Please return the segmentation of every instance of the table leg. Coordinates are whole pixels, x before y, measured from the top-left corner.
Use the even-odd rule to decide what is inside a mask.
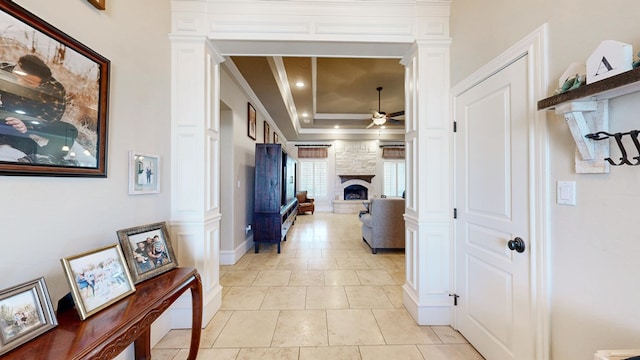
[[[151,360],[151,350],[150,331],[151,333],[150,327],[147,327],[134,342],[135,360]]]
[[[195,280],[191,287],[192,303],[192,330],[189,354],[187,360],[196,360],[200,342],[202,325],[202,288],[201,279],[199,274],[195,274]]]

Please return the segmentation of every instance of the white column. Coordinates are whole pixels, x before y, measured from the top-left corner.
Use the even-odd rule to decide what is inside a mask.
[[[179,266],[195,267],[202,277],[203,293],[203,326],[207,324],[221,305],[221,287],[219,283],[220,229],[220,110],[220,63],[225,60],[210,44],[205,36],[179,36],[175,35],[171,37],[172,47],[171,182],[171,238],[178,257]],[[190,299],[188,294],[172,311],[172,328],[190,328]]]
[[[404,305],[419,325],[450,325],[452,302],[448,295],[451,287],[451,245],[452,223],[451,175],[450,171],[451,153],[451,126],[449,112],[449,40],[418,40],[401,62],[406,66],[405,79],[405,92],[407,96],[405,109],[406,121],[406,157],[407,183],[405,219],[406,223],[406,282],[404,286]]]

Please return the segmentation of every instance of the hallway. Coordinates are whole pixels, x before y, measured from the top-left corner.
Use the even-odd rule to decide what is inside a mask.
[[[276,254],[276,245],[261,245],[260,253],[248,252],[234,266],[221,266],[220,274],[223,291],[222,307],[203,331],[198,359],[297,359],[301,360],[324,359],[353,359],[372,360],[379,359],[474,360],[482,358],[459,333],[446,326],[418,326],[402,305],[402,285],[404,281],[404,252],[380,250],[375,256],[361,237],[360,223],[356,214],[317,213],[313,215],[299,215],[282,247],[281,254]],[[172,330],[152,349],[153,358],[157,360],[180,360],[187,358],[190,330]]]

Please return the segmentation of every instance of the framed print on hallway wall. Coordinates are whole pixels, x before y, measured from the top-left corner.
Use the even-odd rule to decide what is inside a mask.
[[[40,18],[11,1],[0,1],[0,60],[0,93],[2,104],[0,111],[0,175],[98,177],[106,177],[107,119],[110,61]]]
[[[263,133],[264,143],[269,143],[270,141],[270,127],[266,120],[265,122],[264,120],[264,124]]]
[[[0,291],[0,356],[13,349],[56,327],[58,323],[51,302],[45,282],[43,277]]]
[[[113,245],[61,259],[62,264],[70,287],[75,306],[82,321],[83,320],[135,292],[135,287],[124,258],[120,245]]]
[[[251,139],[256,140],[256,133],[257,121],[256,116],[257,116],[255,108],[249,103],[248,104],[248,135]]]

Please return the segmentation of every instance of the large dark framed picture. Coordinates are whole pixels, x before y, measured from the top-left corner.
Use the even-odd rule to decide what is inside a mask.
[[[2,0],[0,4],[0,93],[0,175],[106,177],[107,119],[110,61],[66,34],[11,1]]]
[[[117,235],[129,268],[131,276],[136,284],[161,274],[178,266],[178,263],[170,240],[165,222],[155,223],[118,230]]]

